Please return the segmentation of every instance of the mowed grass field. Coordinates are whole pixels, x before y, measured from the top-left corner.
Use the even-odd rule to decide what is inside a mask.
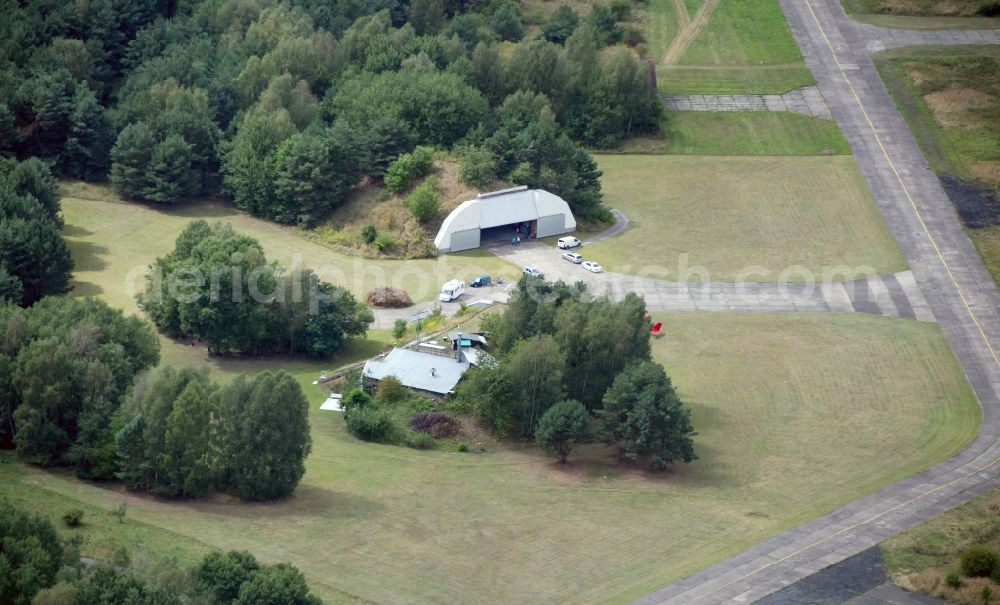
[[[652,0],[647,11],[646,36],[650,50],[659,60],[657,67],[658,87],[666,94],[706,93],[726,94],[735,93],[779,93],[816,83],[804,61],[776,0]],[[681,46],[671,53],[671,45],[682,38]],[[674,34],[664,42],[662,35]]]
[[[435,299],[443,282],[458,278],[470,279],[482,273],[512,277],[520,273],[518,268],[483,251],[471,251],[428,259],[400,261],[364,259],[343,255],[307,238],[303,231],[254,218],[235,209],[229,203],[202,200],[174,205],[144,204],[120,200],[105,187],[82,184],[69,185],[62,200],[66,236],[76,263],[74,290],[79,294],[100,294],[113,305],[131,312],[138,311],[132,295],[142,288],[144,271],[154,259],[170,252],[179,233],[193,220],[200,219],[230,223],[238,231],[258,239],[269,259],[289,268],[296,264],[312,269],[325,280],[344,287],[363,300],[367,291],[374,287],[389,286],[404,288],[415,302]]]
[[[819,276],[825,266],[870,267],[882,274],[903,270],[907,267],[851,157],[744,157],[595,155],[604,174],[602,181],[608,205],[624,212],[631,224],[621,236],[585,247],[584,257],[599,261],[606,269],[635,274],[655,268],[670,272],[654,271],[649,274],[672,280],[684,279],[678,268],[683,261],[689,267],[705,267],[705,271],[689,278],[699,281],[728,281],[742,277],[757,281],[775,281],[788,267],[801,266]],[[793,280],[805,279],[798,274],[789,276]],[[743,272],[756,267],[749,276]]]
[[[324,393],[305,382],[312,405],[313,448],[304,480],[291,500],[250,506],[222,498],[196,502],[163,502],[19,465],[8,455],[0,456],[0,495],[56,518],[70,506],[86,509],[84,552],[103,556],[125,543],[137,558],[146,549],[190,563],[210,548],[247,549],[266,561],[289,561],[303,570],[312,586],[331,603],[622,603],[952,455],[976,434],[980,409],[937,325],[854,314],[691,314],[657,314],[667,334],[654,342],[654,356],[666,366],[685,401],[692,407],[699,461],[660,475],[616,465],[612,453],[596,446],[574,453],[570,466],[560,467],[530,447],[474,453],[414,450],[361,443],[346,435],[337,414],[315,411]],[[105,514],[122,501],[128,502],[128,518],[122,526]]]
[[[892,96],[915,136],[930,165],[938,174],[973,182],[992,191],[993,198],[1000,198],[1000,48],[989,46],[961,46],[957,47],[920,47],[883,52],[875,56],[876,65]],[[1000,284],[1000,202],[995,202],[993,210],[984,210],[981,214],[993,220],[984,220],[985,226],[966,230],[995,279]]]
[[[676,155],[721,155],[730,156],[753,155],[850,155],[851,150],[835,122],[789,112],[667,112],[660,124],[667,140],[666,153]]]

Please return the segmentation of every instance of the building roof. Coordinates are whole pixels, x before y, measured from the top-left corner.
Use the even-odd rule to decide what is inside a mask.
[[[454,358],[397,348],[384,357],[369,360],[364,366],[363,373],[364,377],[379,380],[394,375],[404,386],[442,395],[450,393],[470,366],[467,362],[459,363]]]
[[[477,194],[475,199],[464,201],[446,217],[434,241],[439,250],[451,250],[451,233],[474,229],[484,229],[517,223],[532,221],[541,217],[563,215],[563,225],[566,232],[576,229],[576,222],[567,202],[555,194],[539,189],[532,189],[522,186],[495,192]]]

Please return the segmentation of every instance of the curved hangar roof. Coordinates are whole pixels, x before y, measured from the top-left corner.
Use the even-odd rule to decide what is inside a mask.
[[[576,222],[566,201],[546,190],[532,189],[523,186],[489,193],[481,193],[474,199],[463,202],[446,217],[434,241],[440,252],[455,252],[480,247],[480,230],[489,228],[525,222],[534,222],[537,238],[567,233],[576,230]]]

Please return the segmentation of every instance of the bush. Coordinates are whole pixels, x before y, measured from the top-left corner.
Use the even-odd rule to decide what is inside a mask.
[[[343,396],[341,407],[347,413],[371,406],[372,400],[371,396],[362,389],[355,386]]]
[[[367,224],[362,227],[360,232],[362,240],[367,244],[372,244],[378,236],[378,232],[375,226],[371,224]]]
[[[367,304],[372,307],[385,308],[404,308],[412,305],[413,303],[407,292],[403,290],[389,287],[375,288],[367,293],[366,300]]]
[[[961,586],[961,581],[958,574],[955,572],[949,572],[945,578],[945,582],[949,587],[957,589]]]
[[[407,391],[398,378],[394,376],[388,376],[379,382],[377,389],[378,398],[387,403],[394,403],[406,397]]]
[[[84,514],[84,511],[80,509],[71,509],[65,513],[62,517],[63,520],[68,527],[77,527],[81,525]]]
[[[402,154],[388,166],[384,180],[387,188],[394,193],[405,190],[414,179],[427,175],[433,166],[433,153],[430,147],[420,146],[411,153]]]
[[[450,437],[458,434],[461,425],[454,419],[445,413],[430,411],[418,413],[409,420],[409,427],[414,430],[420,432],[425,433],[437,438]]]
[[[405,203],[415,218],[421,222],[425,222],[435,217],[438,213],[440,209],[440,193],[437,179],[433,177],[429,177],[422,183],[416,187],[413,191],[406,199]]]
[[[619,21],[626,21],[631,18],[632,10],[632,5],[631,0],[611,0],[609,7],[611,12],[615,19]]]
[[[393,238],[389,235],[384,233],[380,233],[371,244],[380,252],[383,252],[389,249],[393,246],[394,242]]]
[[[969,577],[990,577],[997,568],[1000,561],[1000,554],[995,549],[983,546],[972,546],[964,551],[961,556],[960,563],[960,568],[963,574]]]
[[[459,178],[465,183],[474,187],[484,187],[497,178],[497,159],[491,151],[482,147],[468,147],[461,153]]]
[[[393,444],[400,442],[402,431],[393,421],[385,410],[368,406],[346,412],[344,416],[347,429],[355,437],[362,440],[372,442]]]
[[[469,448],[467,444],[463,443],[459,443],[457,447],[457,451],[460,452],[464,453],[469,451]]]
[[[436,446],[436,441],[431,435],[421,432],[413,433],[408,436],[407,443],[408,447],[415,449],[434,449]]]
[[[395,320],[393,328],[393,335],[394,339],[398,340],[404,337],[407,331],[407,323],[405,319],[400,318]]]

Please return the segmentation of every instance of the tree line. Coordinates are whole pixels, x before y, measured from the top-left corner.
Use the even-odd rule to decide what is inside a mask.
[[[321,605],[322,601],[311,593],[302,573],[291,564],[264,565],[248,552],[212,552],[201,559],[192,569],[177,569],[175,563],[162,563],[152,569],[138,568],[120,560],[114,567],[109,561],[87,570],[81,563],[77,541],[62,540],[52,522],[37,514],[30,513],[5,500],[0,503],[0,603],[15,605],[178,605],[184,603],[202,603],[213,605]]]
[[[230,491],[247,500],[271,500],[289,495],[301,479],[310,446],[307,401],[297,381],[285,372],[265,372],[250,379],[241,375],[222,387],[209,380],[207,368],[165,368],[151,376],[146,371],[159,363],[159,341],[141,319],[127,316],[96,299],[47,297],[27,310],[7,303],[0,305],[0,444],[14,445],[21,459],[47,467],[71,467],[81,478],[105,480],[121,479],[129,489],[143,490],[170,497],[199,497],[211,488]]]
[[[36,158],[19,161],[9,158],[0,160],[0,301],[8,301],[17,305],[29,306],[47,295],[68,292],[73,262],[68,248],[60,232],[62,223],[57,185],[48,165]]]
[[[374,318],[370,310],[345,289],[322,281],[310,270],[285,270],[279,265],[268,261],[259,242],[252,238],[238,233],[228,224],[209,225],[204,219],[189,224],[178,237],[173,251],[152,264],[146,288],[137,301],[160,331],[173,338],[192,337],[205,341],[211,354],[242,353],[305,353],[317,357],[329,356],[350,338],[364,335]]]
[[[498,360],[471,370],[456,389],[457,406],[465,407],[503,435],[535,438],[543,449],[557,454],[562,462],[576,443],[597,439],[618,445],[621,458],[632,461],[645,460],[653,469],[661,469],[675,461],[689,462],[696,459],[693,446],[694,429],[690,421],[690,409],[683,404],[664,368],[651,360],[650,325],[643,300],[631,292],[621,303],[591,296],[584,284],[548,283],[537,277],[522,277],[503,312],[484,317],[483,329],[490,333],[491,350]]]
[[[474,185],[492,177],[552,188],[585,217],[606,218],[593,159],[575,143],[596,147],[611,146],[623,137],[656,128],[659,106],[649,84],[648,67],[625,43],[637,43],[638,34],[619,23],[631,10],[628,0],[595,5],[585,17],[562,8],[543,24],[541,38],[525,41],[524,17],[514,3],[455,0],[386,0],[373,3],[258,0],[208,0],[179,3],[97,0],[86,3],[54,0],[44,3],[10,4],[0,34],[0,154],[42,158],[60,175],[88,180],[108,179],[123,196],[168,203],[188,196],[224,194],[247,211],[282,223],[313,224],[330,212],[364,176],[379,180],[392,160],[420,145],[463,150],[469,169],[462,171]],[[534,98],[534,110],[514,118],[500,110],[512,94]],[[537,142],[549,141],[544,157],[535,152]]]

